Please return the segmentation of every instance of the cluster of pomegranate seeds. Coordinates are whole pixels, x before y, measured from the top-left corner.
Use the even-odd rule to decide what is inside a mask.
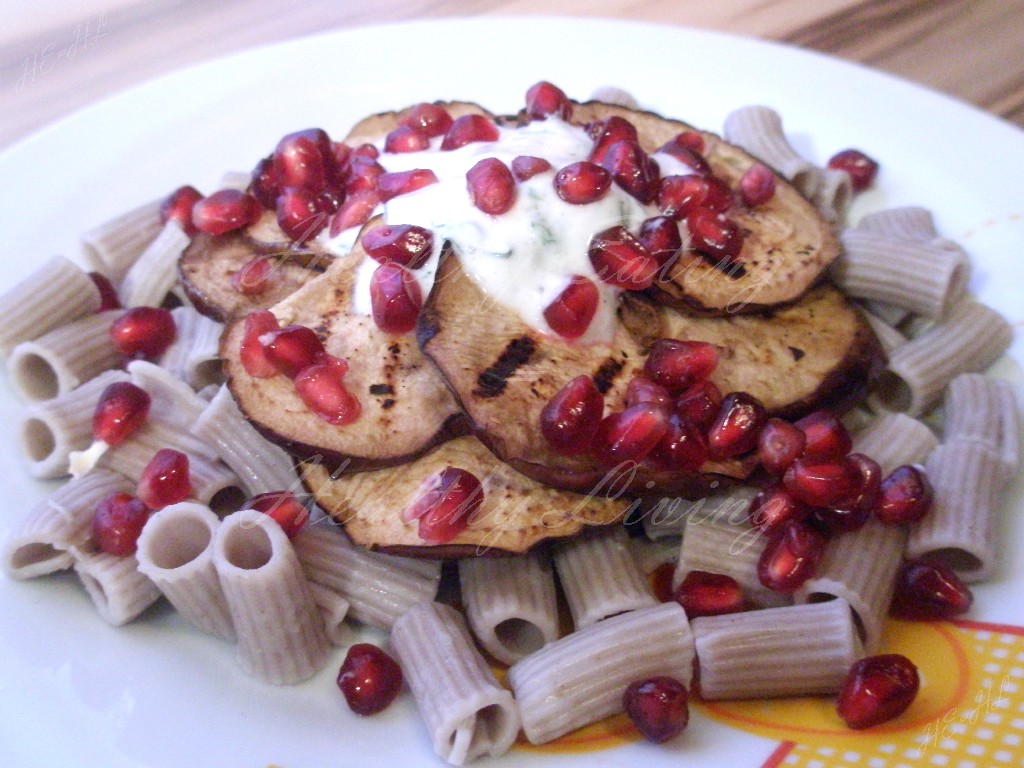
[[[198,190],[191,186],[182,186],[170,194],[162,203],[160,209],[160,218],[161,224],[165,224],[169,221],[175,221],[190,238],[195,236],[198,230],[193,221],[193,209],[196,203],[204,197]]]
[[[418,280],[410,270],[396,263],[385,263],[376,268],[372,275],[369,288],[373,320],[379,329],[388,334],[397,335],[408,333],[415,328],[423,302],[422,292]]]
[[[88,275],[98,290],[100,298],[100,305],[97,312],[102,312],[114,309],[118,309],[122,306],[116,289],[108,278],[104,275],[98,272],[90,272]]]
[[[827,166],[832,169],[844,171],[849,175],[854,192],[859,192],[864,190],[872,184],[877,174],[879,167],[877,162],[859,150],[855,149],[846,149],[835,154],[828,161]]]
[[[371,258],[382,264],[392,262],[411,269],[420,269],[432,254],[434,242],[432,230],[414,225],[380,225],[369,230],[363,234],[361,243],[363,248]]]
[[[564,120],[570,120],[573,110],[573,105],[564,92],[556,86],[546,81],[540,81],[529,88],[526,93],[526,113],[532,118],[544,118],[550,115],[556,115]]]
[[[167,309],[152,307],[135,307],[126,311],[111,325],[109,333],[115,347],[119,353],[127,357],[153,360],[161,356],[174,341],[176,337],[176,326],[172,314]]]
[[[484,501],[485,492],[478,478],[464,469],[448,466],[429,477],[423,482],[414,501],[403,514],[403,520],[407,522],[418,521],[418,536],[429,544],[443,544],[449,542],[468,526],[470,519]]]
[[[494,122],[488,117],[478,114],[468,114],[455,119],[445,134],[440,147],[441,151],[451,151],[471,143],[482,142],[493,142],[498,140],[499,132]]]
[[[949,565],[941,561],[918,558],[905,562],[897,573],[893,598],[890,608],[890,614],[900,619],[917,620],[950,619],[969,610],[973,600],[973,594]]]
[[[97,504],[92,521],[92,541],[100,551],[113,556],[122,557],[130,555],[136,551],[138,539],[148,519],[150,511],[140,499],[132,495],[120,493],[111,493]]]
[[[601,166],[589,161],[580,161],[569,164],[556,172],[553,183],[556,194],[564,201],[571,204],[582,205],[594,202],[602,198],[607,193],[612,181],[611,174]]]
[[[863,658],[854,663],[848,673],[837,700],[837,711],[848,727],[858,730],[872,727],[895,718],[907,710],[913,702],[919,690],[920,680],[916,666],[905,656],[898,654],[887,654]]]
[[[261,207],[255,198],[241,191],[233,189],[223,189],[195,202],[191,214],[192,224],[197,230],[216,236],[244,228],[256,222],[261,215]]]
[[[138,482],[137,495],[148,508],[155,510],[186,500],[192,493],[189,471],[189,460],[187,455],[174,449],[165,448],[157,451],[144,469]]]
[[[623,226],[619,225],[605,230],[593,236],[589,244],[588,255],[591,264],[600,280],[605,283],[624,290],[638,291],[647,289],[654,283],[659,271],[660,265],[639,240]]]
[[[118,444],[141,427],[147,419],[151,403],[151,397],[145,390],[130,382],[114,382],[106,387],[101,394],[94,411],[92,422],[92,435],[95,440],[104,442],[112,446]]]
[[[466,173],[467,183],[471,200],[476,207],[485,213],[492,215],[498,215],[508,212],[516,201],[516,181],[511,170],[499,159],[491,157],[480,160]]]
[[[231,286],[238,292],[246,296],[259,295],[267,291],[276,281],[278,273],[275,260],[268,256],[256,256],[248,261],[236,272],[231,276]]]
[[[567,286],[543,312],[546,322],[559,335],[568,339],[575,339],[584,335],[597,311],[600,301],[600,295],[596,285],[588,278],[573,274]]]
[[[290,491],[274,491],[259,494],[248,499],[242,508],[255,510],[264,513],[278,523],[289,539],[294,538],[302,529],[308,521],[310,516],[308,508]]]
[[[635,726],[646,739],[655,743],[662,743],[679,735],[687,726],[689,717],[688,700],[688,692],[684,684],[674,678],[666,676],[658,676],[631,683],[623,694],[623,705],[627,714]]]
[[[714,616],[740,612],[746,607],[742,588],[736,580],[729,576],[705,571],[695,570],[688,573],[674,593],[673,598],[685,609],[687,616],[691,619],[702,616]]]
[[[381,712],[391,704],[400,692],[404,680],[400,667],[393,658],[377,646],[367,643],[359,643],[350,647],[337,676],[337,684],[351,710],[358,715],[367,716]]]

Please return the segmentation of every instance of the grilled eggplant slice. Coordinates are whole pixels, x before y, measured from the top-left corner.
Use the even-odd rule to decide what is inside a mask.
[[[821,280],[827,268],[840,254],[840,246],[833,228],[793,186],[779,176],[772,200],[753,208],[738,204],[728,211],[728,216],[737,223],[745,235],[739,269],[708,262],[695,253],[684,251],[679,259],[664,271],[652,291],[657,300],[690,314],[713,315],[762,312],[772,307],[796,301],[810,288]],[[704,138],[704,156],[716,175],[735,189],[746,170],[757,161],[752,155],[711,133],[699,130],[683,122],[667,119],[653,113],[595,102],[576,105],[572,121],[585,125],[617,114],[636,125],[641,145],[650,154],[683,131],[696,131]]]
[[[418,336],[422,349],[443,374],[470,419],[477,435],[497,456],[530,477],[559,488],[588,492],[611,483],[617,492],[699,495],[727,478],[745,478],[755,466],[751,459],[709,462],[695,473],[665,473],[643,466],[613,479],[587,457],[564,457],[549,448],[540,430],[540,413],[546,403],[574,376],[591,375],[612,410],[623,408],[628,381],[642,369],[647,346],[658,337],[707,341],[720,346],[720,364],[712,378],[723,392],[746,391],[761,400],[772,415],[798,416],[826,403],[833,405],[862,393],[883,360],[880,346],[856,308],[831,287],[818,288],[801,301],[770,315],[741,315],[713,318],[685,316],[668,307],[651,305],[637,296],[621,303],[619,327],[611,344],[578,345],[544,335],[523,322],[515,310],[491,302],[463,272],[457,255],[449,249],[439,265],[437,280],[420,317]],[[486,322],[481,322],[480,306],[487,305]]]
[[[629,501],[581,495],[543,486],[500,461],[475,438],[468,436],[449,441],[409,464],[369,472],[332,474],[325,466],[308,462],[303,468],[304,482],[319,504],[341,524],[351,539],[364,547],[399,555],[444,558],[523,553],[543,541],[574,536],[589,527],[617,524],[628,509]],[[403,522],[402,513],[415,499],[424,480],[448,466],[465,469],[480,479],[485,495],[481,507],[473,515],[468,527],[450,542],[442,545],[429,545],[417,536],[417,522]]]
[[[359,264],[369,258],[358,244],[348,256],[334,260],[322,275],[271,308],[281,325],[298,324],[312,328],[322,340],[328,353],[349,361],[345,384],[361,403],[362,413],[356,422],[342,427],[328,424],[304,406],[287,376],[258,379],[247,374],[238,357],[245,322],[239,318],[224,331],[220,351],[229,387],[243,413],[263,435],[300,458],[318,457],[332,467],[343,463],[352,471],[400,464],[417,457],[435,445],[465,431],[458,405],[436,370],[419,351],[413,333],[390,337],[378,329],[371,317],[353,312],[352,297]]]

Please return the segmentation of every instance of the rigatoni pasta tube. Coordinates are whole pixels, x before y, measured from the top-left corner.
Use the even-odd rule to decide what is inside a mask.
[[[529,553],[518,557],[469,557],[458,561],[461,595],[469,625],[481,645],[495,658],[510,665],[559,636],[559,622],[554,575],[547,555]]]
[[[1006,482],[1001,456],[996,450],[980,441],[967,439],[944,443],[933,451],[926,464],[926,472],[935,492],[931,510],[911,531],[906,554],[912,558],[927,556],[943,560],[953,567],[964,581],[975,582],[987,579],[994,569],[996,553],[994,518],[1000,494]]]
[[[160,232],[132,264],[118,288],[122,306],[129,307],[145,306],[160,307],[177,282],[177,268],[179,258],[190,241],[177,222],[171,220],[164,225]]]
[[[938,439],[927,425],[902,413],[889,413],[879,415],[867,427],[855,434],[853,441],[853,451],[866,455],[875,460],[886,474],[902,465],[923,463],[938,444]]]
[[[107,276],[115,285],[119,283],[139,256],[161,231],[160,210],[162,200],[156,200],[133,209],[105,222],[83,234],[81,238],[82,249],[86,259],[97,271]]]
[[[212,384],[221,384],[224,378],[219,357],[219,338],[225,326],[200,314],[193,307],[183,306],[172,310],[177,333],[174,341],[160,359],[160,365],[168,370],[175,376],[185,381],[196,390]]]
[[[844,253],[832,265],[831,274],[837,285],[846,293],[857,298],[874,300],[905,308],[916,314],[931,318],[943,317],[964,296],[970,266],[962,253],[922,242],[893,238],[863,229],[849,229],[840,234]]]
[[[1012,384],[980,374],[962,374],[953,379],[946,391],[944,404],[945,416],[943,434],[946,441],[978,440],[991,446],[999,453],[1008,479],[1017,473],[1020,462],[1020,417],[1016,393]]]
[[[99,290],[83,269],[64,257],[56,256],[46,262],[30,275],[0,296],[0,356],[6,357],[16,345],[39,337],[50,331],[97,312],[101,305]]]
[[[238,641],[236,653],[243,670],[264,682],[275,684],[294,684],[312,677],[326,661],[330,647],[323,621],[301,567],[288,539],[278,524],[256,510],[241,510],[225,518],[216,532],[213,542],[213,561],[227,602]]]
[[[904,412],[912,416],[920,415],[938,403],[945,388],[953,378],[962,373],[983,371],[1000,357],[1011,344],[1013,333],[1009,323],[993,309],[970,299],[965,299],[952,310],[949,315],[916,338],[891,353],[887,371],[883,374],[870,402],[883,410]]]
[[[692,627],[698,662],[701,696],[706,700],[738,699],[835,693],[840,689],[851,665],[861,654],[861,646],[855,627],[850,606],[842,598],[826,602],[782,607],[694,619]]]
[[[484,659],[474,646],[461,614],[449,606],[436,603],[424,603],[411,609],[394,623],[390,643],[408,684],[413,693],[437,754],[452,765],[461,765],[483,756],[497,757],[505,753],[514,742],[520,726],[519,710],[510,692],[499,684]]]
[[[928,209],[917,206],[906,206],[885,209],[864,215],[858,223],[856,227],[883,235],[908,240],[929,241],[937,236],[933,215]]]
[[[138,570],[138,565],[135,555],[120,557],[96,551],[87,544],[81,547],[74,547],[70,549],[74,562],[74,569],[101,617],[111,625],[120,626],[133,620],[161,597],[160,591],[152,581]]]
[[[183,501],[155,512],[147,522],[138,540],[137,558],[140,571],[151,579],[179,612],[196,627],[217,637],[231,641],[235,640],[235,632],[228,606],[213,562],[212,547],[213,536],[221,521],[204,505]]]
[[[621,527],[578,538],[558,548],[554,556],[555,567],[576,628],[582,629],[609,616],[654,605],[658,602],[653,596],[646,578],[634,558],[625,530]]]
[[[566,636],[519,661],[508,670],[508,678],[520,707],[525,735],[531,743],[542,744],[583,726],[622,711],[624,693],[630,682],[660,675],[673,677],[686,685],[690,683],[694,656],[693,639],[685,612],[678,603],[671,602],[613,617]]]

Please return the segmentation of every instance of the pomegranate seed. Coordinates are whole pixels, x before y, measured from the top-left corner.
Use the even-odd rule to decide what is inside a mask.
[[[321,192],[316,196],[320,204],[320,209],[330,216],[338,210],[344,197],[344,192],[334,190],[330,188]]]
[[[851,666],[837,700],[837,712],[849,728],[857,730],[868,728],[896,718],[908,709],[918,693],[920,682],[917,668],[908,658],[899,654],[885,654],[860,659]]]
[[[656,167],[638,143],[629,141],[618,141],[609,146],[600,164],[610,173],[614,182],[620,187],[642,203],[647,204],[653,200],[658,187],[658,175]]]
[[[333,148],[327,133],[320,129],[312,128],[286,135],[279,142],[274,153],[274,166],[281,187],[301,188],[314,193],[321,191],[328,185],[328,172],[327,157],[333,158]]]
[[[347,425],[357,420],[361,413],[361,406],[358,400],[344,385],[344,377],[348,366],[335,366],[329,358],[324,362],[315,364],[301,370],[294,378],[295,391],[306,406],[320,418],[333,425]]]
[[[254,223],[261,214],[261,206],[254,197],[235,189],[222,189],[196,202],[192,210],[192,223],[198,230],[214,235],[220,235],[246,227]]]
[[[573,274],[568,285],[543,312],[546,321],[553,331],[566,339],[575,339],[585,334],[599,306],[600,296],[596,285],[586,277]]]
[[[639,230],[638,239],[661,267],[671,264],[677,259],[682,247],[682,238],[677,222],[669,216],[657,216],[645,220],[641,225]]]
[[[742,176],[739,183],[739,192],[741,200],[748,206],[754,207],[764,204],[774,197],[776,186],[776,177],[774,172],[762,163],[754,163]]]
[[[440,147],[443,152],[457,149],[470,143],[479,142],[493,142],[498,140],[499,134],[497,127],[491,119],[485,116],[477,114],[468,114],[455,119],[445,135]]]
[[[709,454],[706,440],[698,427],[674,414],[670,414],[668,422],[668,429],[653,451],[655,463],[671,471],[688,472],[696,471],[707,461]]]
[[[599,165],[586,161],[581,161],[565,166],[557,172],[554,178],[554,186],[557,196],[567,203],[580,205],[593,202],[603,197],[607,192],[611,183],[611,176],[608,171]]]
[[[649,580],[652,592],[659,603],[666,603],[674,599],[674,594],[672,586],[676,565],[671,562],[666,562],[657,566],[649,575]]]
[[[595,442],[595,458],[608,467],[615,467],[624,462],[639,462],[646,458],[659,443],[669,430],[669,419],[665,410],[651,403],[642,403],[627,408],[623,411],[609,415],[600,422]]]
[[[395,197],[416,191],[432,184],[437,183],[438,179],[434,172],[428,169],[415,169],[409,171],[381,174],[377,179],[377,192],[381,202],[386,202]]]
[[[706,342],[671,339],[658,339],[651,347],[643,369],[645,376],[675,395],[697,382],[708,378],[718,365],[718,352],[715,346]]]
[[[624,226],[615,226],[594,236],[590,242],[588,254],[591,264],[601,281],[621,289],[637,291],[646,289],[653,285],[660,265],[636,238]]]
[[[352,157],[352,148],[342,142],[337,142],[331,141],[331,154],[333,158],[333,164],[337,170],[343,169],[347,167]]]
[[[231,276],[231,286],[238,292],[244,295],[258,295],[263,293],[274,284],[277,273],[275,260],[265,256],[258,256],[251,259]]]
[[[379,150],[372,144],[368,143],[364,143],[351,150],[350,155],[351,158],[358,158],[370,160],[375,160],[379,158],[380,154]]]
[[[757,567],[759,580],[763,586],[778,592],[790,593],[796,590],[808,579],[813,576],[827,543],[826,539],[810,525],[797,521],[784,522],[771,534],[768,543],[759,560]]]
[[[716,177],[694,174],[666,176],[660,180],[656,194],[658,207],[665,215],[677,220],[684,219],[699,208],[706,208],[717,213],[725,212],[732,204],[731,194],[727,186]]]
[[[269,378],[277,375],[278,371],[275,365],[268,359],[264,345],[260,341],[260,336],[279,329],[278,319],[268,310],[260,310],[248,314],[244,320],[243,336],[240,348],[240,360],[246,372],[256,378]]]
[[[803,453],[804,457],[815,458],[837,458],[848,454],[852,447],[852,440],[848,431],[835,413],[829,410],[821,410],[810,414],[796,421],[794,426],[804,433],[806,441]]]
[[[402,125],[417,129],[430,138],[444,135],[450,128],[453,122],[450,115],[443,107],[429,103],[420,103],[403,112],[398,121]]]
[[[290,188],[278,197],[276,204],[277,222],[284,232],[294,243],[302,243],[317,236],[326,226],[331,212],[319,193],[305,188]]]
[[[765,487],[752,499],[748,509],[748,519],[752,525],[767,532],[778,530],[788,521],[803,522],[810,517],[811,509],[793,497],[780,482]]]
[[[117,351],[125,356],[152,360],[163,354],[176,338],[176,326],[172,314],[166,309],[151,307],[134,307],[125,312],[110,326],[110,336]]]
[[[399,125],[396,129],[387,134],[385,138],[384,151],[388,153],[403,153],[423,151],[430,147],[430,139],[426,134],[415,128],[405,125]]]
[[[138,539],[149,517],[149,508],[138,498],[129,494],[111,493],[97,505],[92,521],[92,541],[100,551],[113,556],[122,557],[130,555],[136,551]]]
[[[687,224],[691,237],[691,245],[695,251],[706,257],[731,262],[738,257],[742,249],[744,237],[738,226],[724,215],[705,208],[697,208],[688,215]]]
[[[854,506],[848,509],[832,508],[822,508],[813,510],[812,519],[820,530],[830,535],[853,532],[863,527],[870,518],[870,510]]]
[[[466,174],[467,184],[472,202],[479,210],[491,215],[500,215],[509,211],[516,201],[516,184],[512,172],[501,160],[491,157],[478,161]]]
[[[348,194],[354,194],[363,191],[377,191],[378,180],[385,172],[384,167],[374,160],[364,156],[356,156],[353,150],[353,156],[344,177],[344,188]]]
[[[173,192],[162,203],[160,209],[160,218],[162,225],[172,220],[179,224],[186,235],[190,238],[196,236],[197,230],[192,221],[192,211],[195,203],[203,198],[202,194],[192,186],[182,186]]]
[[[698,154],[703,154],[705,150],[705,142],[703,137],[699,132],[693,131],[684,131],[677,135],[672,141],[676,145],[690,150]]]
[[[371,277],[370,294],[373,319],[377,326],[386,333],[394,335],[404,334],[414,329],[422,306],[422,298],[420,286],[414,275],[406,268],[394,263],[389,263],[378,266]]]
[[[678,139],[684,134],[681,134],[659,148],[658,152],[670,155],[688,167],[698,175],[709,175],[713,172],[701,152],[683,144]]]
[[[621,141],[638,142],[638,134],[634,125],[624,118],[617,116],[612,116],[604,120],[587,126],[588,132],[594,141],[594,145],[589,158],[590,162],[601,164],[608,149],[615,143]]]
[[[689,619],[704,616],[713,616],[741,612],[746,608],[741,585],[733,578],[726,575],[698,570],[688,572],[673,597],[684,609]]]
[[[627,385],[626,400],[627,407],[643,403],[652,403],[667,408],[672,405],[672,398],[667,389],[644,376],[634,376]]]
[[[347,197],[345,201],[341,204],[331,221],[330,236],[335,237],[343,231],[366,223],[372,216],[374,211],[380,202],[379,197],[375,188],[356,192]]]
[[[337,676],[337,684],[352,711],[361,716],[368,716],[381,712],[391,704],[401,691],[403,679],[401,669],[394,659],[378,647],[368,643],[359,643],[350,647]]]
[[[273,210],[276,206],[276,201],[281,191],[281,186],[273,160],[273,154],[259,161],[252,172],[248,192],[262,207]]]
[[[804,431],[788,422],[777,418],[772,418],[767,421],[759,436],[758,447],[758,458],[762,465],[770,474],[778,476],[783,474],[793,461],[800,456],[807,441]]]
[[[362,247],[376,261],[382,264],[392,262],[410,269],[418,269],[423,266],[433,253],[434,240],[432,230],[414,225],[380,225],[369,230],[362,236]]]
[[[118,444],[141,427],[146,421],[151,403],[151,397],[146,391],[129,382],[116,382],[107,386],[101,394],[94,411],[92,422],[92,435],[95,440],[102,441],[112,446]]]
[[[851,510],[868,513],[872,511],[877,504],[883,477],[881,467],[871,458],[859,453],[851,453],[847,458],[857,469],[860,476],[860,485],[855,498],[845,508]]]
[[[723,397],[718,387],[711,380],[702,380],[694,384],[684,391],[675,401],[674,412],[700,429],[706,431],[714,421],[721,407]]]
[[[845,171],[850,177],[854,192],[862,191],[872,184],[877,174],[879,167],[878,163],[862,152],[855,149],[848,149],[839,152],[830,158],[827,164],[830,169]]]
[[[417,497],[403,515],[405,522],[418,521],[418,536],[428,543],[441,544],[449,542],[468,526],[470,519],[484,501],[485,492],[479,480],[472,474],[464,469],[449,466],[433,474],[421,485]]]
[[[274,491],[256,495],[247,500],[242,509],[253,509],[267,515],[277,522],[289,539],[294,538],[302,529],[308,521],[310,516],[308,508],[290,491]]]
[[[556,115],[564,120],[570,120],[573,110],[573,104],[562,90],[547,81],[540,81],[529,88],[526,94],[526,113],[533,118],[544,118],[550,115]]]
[[[939,560],[915,559],[902,564],[896,576],[893,599],[890,608],[890,615],[905,620],[941,620],[950,619],[969,610],[973,602],[973,594],[949,565]]]
[[[102,312],[121,308],[121,304],[116,289],[108,278],[100,273],[91,271],[88,275],[95,285],[99,293],[101,302],[97,312]]]
[[[299,325],[291,325],[283,328],[273,330],[260,337],[259,341],[264,347],[266,359],[281,373],[290,378],[294,378],[301,371],[310,366],[323,362],[326,352],[320,339],[312,329]]]
[[[514,158],[511,164],[511,170],[515,178],[519,181],[525,181],[541,173],[543,173],[552,169],[551,163],[543,158],[531,156],[522,155]]]
[[[564,455],[575,455],[587,452],[591,449],[599,427],[604,407],[603,398],[590,376],[581,375],[568,382],[542,409],[540,419],[541,432],[548,444],[558,453]]]
[[[911,524],[921,521],[931,508],[934,494],[932,486],[925,472],[917,466],[904,465],[897,468],[882,481],[879,491],[879,497],[875,509],[875,514],[883,523],[895,525],[904,524]]]
[[[730,458],[750,451],[756,448],[760,432],[766,420],[766,412],[760,401],[747,393],[735,392],[725,396],[718,414],[708,431],[708,441],[711,457],[717,459]]]
[[[155,510],[186,500],[193,492],[189,475],[189,460],[187,455],[176,450],[165,448],[157,451],[142,472],[138,482],[137,495],[148,508]]]
[[[853,508],[860,495],[863,479],[860,468],[857,463],[845,457],[831,459],[820,459],[798,458],[789,466],[783,477],[783,482],[787,490],[797,499],[813,507]]]
[[[689,717],[687,688],[679,681],[668,676],[658,676],[629,684],[623,696],[623,707],[635,726],[647,740],[656,743],[662,743],[679,735],[687,726]]]

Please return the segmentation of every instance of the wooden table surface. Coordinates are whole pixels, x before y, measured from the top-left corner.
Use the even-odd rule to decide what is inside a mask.
[[[96,100],[169,71],[243,49],[333,29],[404,20],[475,15],[581,15],[638,20],[717,30],[785,42],[861,62],[948,93],[1024,127],[1024,3],[1020,0],[588,0],[359,0],[304,0],[288,5],[272,0],[150,0],[68,0],[60,5],[46,0],[7,0],[0,35],[0,149],[42,126]]]

